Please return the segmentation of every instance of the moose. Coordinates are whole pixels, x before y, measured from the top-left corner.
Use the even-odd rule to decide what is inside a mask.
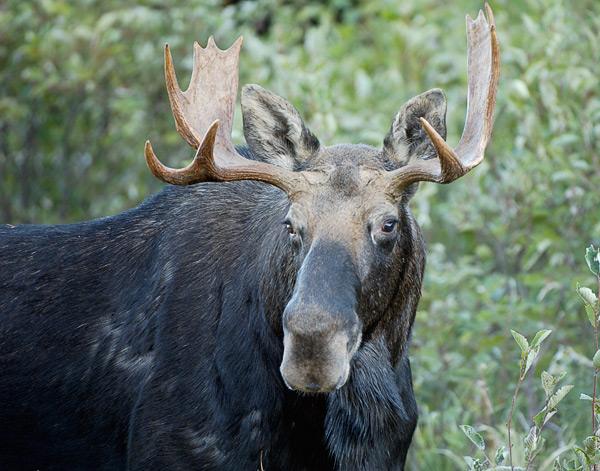
[[[246,147],[235,147],[230,137],[237,92],[241,37],[228,50],[219,50],[211,36],[205,49],[195,42],[193,70],[188,90],[179,88],[169,47],[165,46],[165,75],[167,91],[178,132],[196,153],[191,164],[178,170],[163,165],[147,140],[144,153],[151,172],[169,186],[137,207],[111,217],[76,224],[0,226],[0,468],[8,470],[402,470],[417,421],[408,349],[424,272],[425,244],[408,205],[420,182],[450,183],[480,164],[491,135],[499,70],[499,48],[491,9],[487,5],[474,21],[467,16],[468,58],[468,104],[464,132],[455,149],[446,144],[446,97],[436,88],[410,99],[397,113],[380,149],[363,144],[323,146],[288,101],[256,85],[245,85],[240,93]]]

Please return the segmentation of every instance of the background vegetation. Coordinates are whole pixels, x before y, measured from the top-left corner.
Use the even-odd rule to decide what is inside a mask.
[[[223,48],[243,33],[241,83],[257,82],[294,102],[323,143],[360,142],[379,145],[397,109],[410,97],[431,87],[444,87],[449,99],[449,142],[456,143],[462,130],[466,96],[466,47],[464,13],[475,15],[482,3],[474,0],[437,1],[431,0],[332,0],[325,2],[278,0],[238,1],[6,0],[0,4],[0,223],[64,223],[112,214],[133,206],[162,186],[147,171],[143,158],[143,141],[152,136],[157,153],[176,166],[193,155],[175,132],[162,79],[162,46],[169,42],[184,86],[189,75],[193,40],[204,43],[211,33]],[[458,426],[469,423],[484,436],[490,449],[506,441],[506,420],[518,371],[519,350],[510,334],[511,327],[531,338],[540,328],[553,331],[521,389],[513,423],[516,458],[523,452],[520,444],[533,415],[544,406],[544,392],[537,386],[540,370],[568,372],[564,381],[575,386],[547,428],[547,454],[535,464],[541,470],[551,466],[553,452],[564,451],[591,433],[589,406],[579,400],[579,392],[591,394],[590,360],[595,350],[591,329],[575,293],[576,282],[593,286],[594,279],[583,263],[584,246],[600,242],[600,84],[600,2],[593,0],[494,0],[503,64],[494,137],[484,165],[449,187],[423,184],[412,204],[428,240],[429,257],[426,283],[413,337],[414,376],[421,417],[410,459],[410,469],[464,469],[463,457],[476,451]],[[242,143],[239,111],[234,137]]]

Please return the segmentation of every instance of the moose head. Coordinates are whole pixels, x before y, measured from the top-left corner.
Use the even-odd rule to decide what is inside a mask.
[[[242,37],[226,50],[220,50],[210,37],[206,48],[194,44],[194,65],[189,88],[184,93],[178,86],[169,47],[165,46],[165,74],[168,94],[178,133],[197,151],[193,161],[183,169],[168,168],[159,162],[148,140],[144,151],[148,165],[157,178],[174,185],[255,180],[277,187],[287,195],[289,208],[282,226],[272,229],[287,232],[287,246],[295,267],[295,282],[292,294],[277,322],[283,333],[283,355],[280,371],[288,388],[306,392],[330,392],[344,385],[350,373],[352,359],[364,337],[373,333],[396,293],[397,282],[412,231],[407,205],[419,181],[449,183],[464,175],[481,162],[492,131],[496,92],[499,74],[499,50],[491,8],[486,5],[487,20],[482,11],[474,21],[467,16],[468,56],[468,108],[463,134],[455,149],[446,143],[446,97],[440,89],[430,90],[409,100],[397,113],[380,149],[364,145],[322,145],[304,122],[295,108],[284,99],[256,85],[247,85],[242,89],[241,98],[245,139],[253,158],[247,158],[237,151],[230,139],[238,85],[238,65]]]

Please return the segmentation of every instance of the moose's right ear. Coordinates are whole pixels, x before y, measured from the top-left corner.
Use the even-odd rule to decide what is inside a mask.
[[[245,85],[242,90],[241,96],[244,136],[251,151],[258,159],[292,170],[301,170],[303,166],[319,149],[320,145],[318,140],[308,129],[297,111],[289,102],[257,85]]]

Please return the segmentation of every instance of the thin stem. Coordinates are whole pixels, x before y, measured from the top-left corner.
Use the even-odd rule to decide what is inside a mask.
[[[597,377],[598,371],[596,368],[594,371],[593,389],[592,406],[592,435],[595,435],[596,431],[596,422],[595,417],[597,390]]]
[[[596,431],[596,422],[595,415],[596,403],[597,375],[597,371],[595,368],[594,375],[593,393],[592,402],[592,435],[595,435]],[[594,331],[596,347],[596,353],[599,349],[598,326],[598,312],[594,309]],[[600,277],[598,277],[599,291],[600,295]]]
[[[512,454],[511,428],[515,406],[516,400],[523,378],[522,372],[520,372],[519,379],[512,398],[512,402],[507,423],[508,436],[509,458],[510,466],[512,471],[514,471],[513,459]]]
[[[597,383],[598,369],[595,368],[594,371],[593,391],[592,404],[592,435],[596,437],[596,417],[595,410],[596,412],[597,389]],[[596,348],[596,353],[599,349],[599,339],[598,318],[600,314],[600,301],[596,303],[596,308],[594,311],[594,329]],[[600,296],[600,277],[598,274],[597,276],[598,296]],[[594,464],[592,467],[592,471],[598,471],[598,466]],[[594,440],[594,447],[596,447],[596,443]]]

